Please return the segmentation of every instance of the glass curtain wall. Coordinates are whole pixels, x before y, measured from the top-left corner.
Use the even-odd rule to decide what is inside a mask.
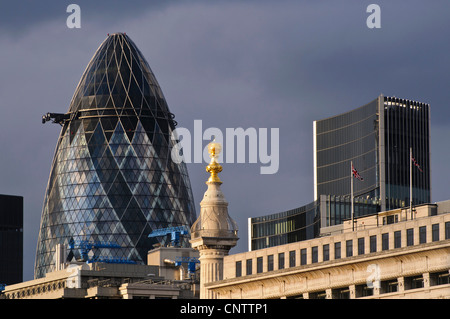
[[[318,236],[320,228],[320,211],[319,202],[314,202],[307,205],[287,211],[279,213],[250,219],[251,226],[251,249],[253,250],[281,245],[285,244],[314,238]]]
[[[165,245],[166,238],[147,238],[154,229],[176,226],[191,226],[196,216],[188,173],[184,163],[177,164],[172,161],[170,155],[175,142],[170,138],[176,124],[156,79],[142,54],[127,35],[118,33],[109,36],[101,45],[88,65],[76,89],[69,108],[70,119],[64,123],[57,144],[44,201],[35,262],[35,277],[40,278],[55,267],[55,250],[57,244],[67,245],[71,243],[84,240],[118,245],[121,249],[99,248],[93,250],[94,257],[127,259],[140,263],[146,263],[147,253],[158,241]],[[78,250],[71,251],[76,259]],[[187,239],[183,238],[183,245],[188,245]]]
[[[412,148],[412,155],[420,166],[420,169],[414,166],[412,171],[413,175],[413,204],[427,203],[431,202],[430,183],[430,176],[429,105],[424,103],[390,97],[385,97],[384,100],[385,143],[386,149],[385,155],[386,159],[386,195],[387,199],[386,203],[387,209],[392,209],[400,207],[409,206],[410,190],[410,148]]]
[[[363,178],[363,181],[354,180],[354,196],[360,196],[364,195],[372,198],[379,196],[379,182],[377,178],[378,160],[378,98],[368,104],[357,109],[343,114],[316,122],[316,130],[315,134],[316,142],[316,172],[317,176],[316,185],[316,192],[317,196],[324,195],[350,196],[351,190],[351,162]]]
[[[351,219],[351,202],[349,196],[326,196],[322,195],[319,200],[298,208],[283,212],[250,219],[251,241],[251,250],[255,250],[265,248],[311,239],[318,237],[321,227],[331,226],[341,224],[346,220]],[[375,214],[380,211],[380,207],[379,202],[372,199],[357,197],[354,201],[355,217],[365,216]],[[320,215],[325,213],[325,217]]]
[[[430,157],[429,104],[392,97],[381,96],[375,100],[361,107],[346,113],[315,122],[315,168],[316,172],[315,188],[316,200],[322,195],[349,196],[351,191],[351,162],[364,180],[353,179],[354,196],[365,197],[380,200],[386,210],[409,206],[410,188],[410,147],[420,168],[413,167],[413,204],[427,203],[431,201],[430,182]],[[383,192],[386,198],[380,197]]]

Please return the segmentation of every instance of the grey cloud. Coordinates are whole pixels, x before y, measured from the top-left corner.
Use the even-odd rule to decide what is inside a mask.
[[[259,175],[259,164],[224,164],[222,188],[230,204],[230,214],[238,223],[240,240],[233,252],[247,250],[247,218],[283,211],[307,204],[313,200],[312,153],[312,121],[344,112],[373,100],[379,93],[430,102],[432,111],[433,200],[448,199],[443,172],[447,172],[448,147],[442,147],[450,135],[448,99],[449,67],[447,31],[450,27],[450,21],[445,18],[450,5],[442,0],[434,3],[378,1],[382,9],[382,29],[370,31],[365,25],[367,1],[350,1],[337,4],[333,1],[268,1],[184,1],[158,2],[147,5],[139,1],[128,7],[116,1],[106,8],[106,2],[79,1],[82,11],[82,29],[70,30],[65,25],[65,5],[54,2],[34,1],[16,22],[6,16],[7,12],[21,10],[20,4],[12,4],[3,14],[0,39],[0,104],[3,115],[0,119],[0,147],[4,151],[0,159],[0,193],[22,195],[25,202],[25,280],[31,279],[42,203],[59,127],[40,124],[40,116],[47,111],[65,112],[81,75],[93,54],[109,32],[126,31],[146,57],[156,76],[179,125],[193,130],[194,119],[202,119],[204,127],[217,127],[224,131],[228,127],[280,127],[280,169],[275,175]],[[199,204],[206,187],[207,174],[203,164],[188,164],[195,200]]]

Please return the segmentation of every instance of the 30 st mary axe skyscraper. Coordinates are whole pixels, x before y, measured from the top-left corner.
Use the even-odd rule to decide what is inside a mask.
[[[35,263],[35,277],[39,278],[54,269],[56,244],[68,245],[71,241],[84,240],[116,243],[121,249],[99,248],[94,254],[132,260],[142,264],[146,262],[147,251],[151,249],[156,239],[148,238],[149,233],[156,229],[174,226],[191,226],[196,218],[195,208],[188,173],[184,163],[176,164],[171,159],[171,151],[176,142],[171,140],[171,134],[175,127],[174,115],[170,111],[157,80],[141,52],[126,34],[118,33],[108,36],[98,49],[86,68],[72,98],[68,112],[64,114],[49,113],[42,118],[44,122],[51,119],[62,125],[53,160],[43,206]]]

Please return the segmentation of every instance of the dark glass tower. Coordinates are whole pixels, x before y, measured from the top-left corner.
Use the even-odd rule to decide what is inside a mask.
[[[410,147],[420,168],[412,167],[413,204],[431,203],[430,172],[430,106],[425,103],[380,95],[378,98],[354,110],[325,119],[314,122],[314,202],[304,206],[284,212],[249,219],[249,248],[253,250],[275,246],[318,237],[320,233],[320,228],[342,224],[344,220],[351,218],[351,181],[352,177],[351,168],[352,162],[364,181],[354,180],[354,216],[359,217],[410,205]]]
[[[22,282],[23,276],[23,197],[19,196],[4,195],[0,195],[0,284],[13,284]]]
[[[103,257],[126,258],[141,263],[146,263],[147,253],[158,240],[147,236],[155,229],[183,225],[190,227],[196,218],[195,208],[188,173],[184,163],[177,164],[172,161],[170,155],[176,141],[171,140],[171,134],[176,124],[157,81],[143,55],[127,35],[118,33],[109,36],[100,46],[86,68],[72,98],[68,113],[64,114],[48,113],[44,120],[52,119],[63,126],[56,148],[44,201],[35,264],[35,277],[39,279],[54,268],[56,244],[68,245],[70,241],[85,240],[110,242],[120,245],[122,249],[98,248],[94,253]]]
[[[413,204],[427,203],[431,202],[430,169],[430,133],[429,128],[430,114],[430,106],[425,103],[380,95],[377,99],[352,111],[314,122],[314,181],[315,201],[322,195],[328,195],[349,196],[351,187],[351,161],[365,181],[354,181],[354,196],[376,199],[380,206],[382,211],[408,206],[410,202],[410,148],[422,171],[414,167],[412,184],[413,188]]]

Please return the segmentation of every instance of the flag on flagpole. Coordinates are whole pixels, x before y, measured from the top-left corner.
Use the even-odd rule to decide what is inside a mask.
[[[411,156],[411,159],[414,165],[418,168],[420,172],[424,172],[423,171],[420,166],[417,162],[413,156]]]
[[[361,181],[363,181],[363,179],[358,172],[354,167],[352,163],[352,171],[353,177],[354,177],[360,180]]]

